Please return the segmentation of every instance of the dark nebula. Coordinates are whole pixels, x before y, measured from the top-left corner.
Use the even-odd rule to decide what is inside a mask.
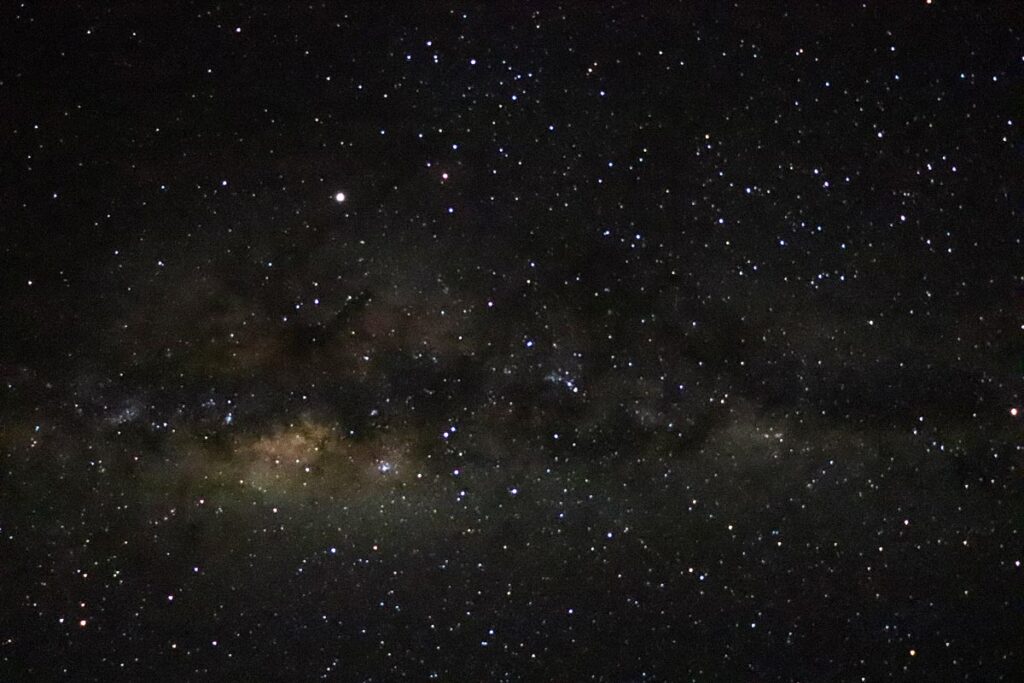
[[[1024,483],[1021,470],[1024,399],[1024,136],[1024,6],[1016,2],[548,2],[544,3],[36,2],[9,3],[0,26],[0,209],[0,680],[882,681],[1015,680],[1024,669]]]

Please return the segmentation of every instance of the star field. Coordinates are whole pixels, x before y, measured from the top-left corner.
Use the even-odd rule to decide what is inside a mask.
[[[1020,4],[926,1],[901,3],[397,3],[18,3],[3,11],[0,120],[7,146],[0,172],[0,586],[0,675],[4,680],[739,681],[1013,680],[1024,667],[1024,484],[1020,461],[1024,400],[1021,87],[1024,63]]]

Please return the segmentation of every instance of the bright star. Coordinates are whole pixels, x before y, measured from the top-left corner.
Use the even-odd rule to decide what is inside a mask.
[[[341,203],[345,201],[346,200],[346,196],[344,192],[338,192],[334,197],[335,201],[339,203]]]

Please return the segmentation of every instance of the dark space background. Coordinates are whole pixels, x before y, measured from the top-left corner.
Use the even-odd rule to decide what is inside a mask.
[[[1021,473],[1024,156],[1024,7],[1018,2],[551,2],[540,3],[10,2],[0,18],[0,284],[0,674],[4,680],[709,680],[742,681],[1014,680],[1024,666],[1024,486]]]

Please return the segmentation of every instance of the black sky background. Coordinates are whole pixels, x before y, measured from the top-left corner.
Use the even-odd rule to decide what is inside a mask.
[[[937,2],[335,4],[331,3],[22,3],[5,8],[0,53],[0,114],[5,146],[0,172],[0,558],[0,664],[8,680],[310,680],[1011,680],[1022,664],[1020,420],[1022,362],[1021,5]]]

